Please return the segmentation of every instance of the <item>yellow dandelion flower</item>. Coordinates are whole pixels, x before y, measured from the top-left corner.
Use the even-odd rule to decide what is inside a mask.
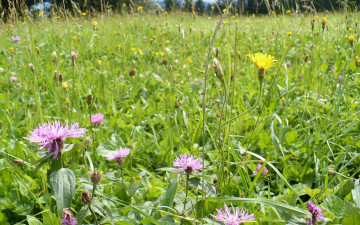
[[[56,16],[57,19],[60,19],[60,16]]]
[[[163,56],[162,57],[166,54],[163,52],[158,53],[161,55],[159,56]]]
[[[143,10],[143,6],[139,6],[137,9],[138,12],[141,12]]]
[[[195,15],[197,13],[194,11],[192,11],[192,14]]]
[[[319,15],[318,17],[316,14],[315,19],[319,19]]]
[[[353,42],[354,40],[354,36],[349,36],[348,39],[349,42]]]
[[[168,40],[166,40],[165,43],[168,44],[171,42]]]
[[[67,89],[67,83],[65,82],[63,82],[61,86],[62,86],[63,89]]]
[[[97,21],[93,21],[92,24],[93,26],[97,26],[98,24],[98,22]]]
[[[360,60],[359,56],[355,56],[355,62],[358,63],[360,62]]]
[[[82,15],[85,16],[88,14],[85,12],[83,12]]]
[[[71,103],[70,102],[69,98],[65,98],[66,105],[67,104]]]
[[[227,21],[223,21],[223,25],[228,25],[230,23]]]
[[[211,6],[211,9],[214,10],[216,8],[213,6]]]
[[[241,52],[239,50],[237,53],[238,56],[241,56]]]
[[[39,16],[43,16],[44,14],[41,10],[39,13]]]
[[[190,63],[192,62],[192,60],[190,56],[187,57],[187,62]]]
[[[294,33],[291,32],[288,32],[287,35],[290,36]]]
[[[100,67],[102,63],[102,60],[98,60],[97,62],[97,66]]]
[[[286,13],[286,14],[290,14],[291,12],[291,10],[287,10]]]
[[[123,3],[123,7],[127,6],[126,5],[126,3]]]
[[[154,41],[156,38],[156,36],[153,36]]]
[[[165,21],[166,24],[170,23],[168,22],[170,21]]]
[[[189,29],[192,30],[193,28],[192,24],[191,26],[190,24]]]
[[[135,51],[137,49],[135,48],[131,48],[132,51]]]
[[[351,28],[349,28],[350,33],[352,31],[354,30]]]
[[[141,49],[137,49],[137,51],[139,55],[143,55],[143,51]]]
[[[166,11],[163,13],[166,15],[169,13]]]
[[[75,40],[77,39],[77,36],[73,36],[72,39]]]
[[[227,10],[225,9],[223,9],[223,13],[226,13]]]
[[[38,53],[40,52],[40,47],[36,47],[37,54]]]
[[[268,54],[261,53],[259,52],[260,53],[251,54],[247,55],[253,63],[257,66],[259,70],[262,70],[271,68],[275,65],[276,59],[272,56]]]
[[[322,20],[322,24],[326,24],[327,21],[325,17],[323,17]]]
[[[157,55],[161,54],[159,52],[155,52],[155,55],[159,56]]]
[[[10,47],[9,50],[12,54],[14,50],[14,47]]]
[[[150,40],[151,44],[154,40],[152,37]]]

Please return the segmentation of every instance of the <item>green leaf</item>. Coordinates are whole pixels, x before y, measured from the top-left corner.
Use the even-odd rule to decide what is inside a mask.
[[[335,217],[340,218],[342,218],[344,213],[344,201],[340,198],[332,194],[329,194],[325,199],[322,205],[325,209],[332,213]]]
[[[64,207],[65,208],[70,208],[73,197],[76,184],[76,178],[72,170],[65,168],[63,168],[51,174],[50,178],[50,182],[52,187],[54,190],[55,196],[57,203],[60,216],[62,216]]]
[[[360,208],[360,188],[359,179],[355,181],[354,188],[352,191],[352,194],[354,202],[358,208],[359,206]]]
[[[353,204],[346,202],[345,204],[345,208],[344,217],[342,223],[344,225],[358,225],[360,220],[360,208],[353,205]]]
[[[169,185],[163,198],[161,202],[161,206],[173,207],[172,206],[172,205],[174,201],[175,196],[178,184],[178,173],[170,173]],[[166,212],[166,209],[165,210]]]
[[[31,225],[42,225],[42,223],[36,218],[30,215],[28,215],[27,218],[28,224]]]

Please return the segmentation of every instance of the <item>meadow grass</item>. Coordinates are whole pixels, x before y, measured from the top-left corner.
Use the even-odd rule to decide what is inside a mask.
[[[64,202],[70,201],[72,212],[80,224],[218,224],[210,214],[225,204],[242,207],[255,216],[254,224],[306,224],[305,218],[312,218],[305,204],[310,201],[320,206],[324,212],[327,224],[359,224],[360,213],[359,158],[359,70],[356,63],[359,47],[358,13],[336,13],[316,16],[299,14],[241,17],[224,16],[212,47],[206,85],[204,79],[210,40],[213,36],[219,17],[193,16],[189,14],[157,15],[153,14],[119,15],[110,12],[98,17],[73,17],[30,20],[1,24],[0,97],[1,110],[0,167],[1,201],[0,224],[59,224],[62,216],[57,187],[64,188]],[[61,155],[62,164],[56,170],[52,167],[56,159],[40,160],[46,152],[24,138],[37,126],[54,120],[76,122],[88,130],[83,138],[67,139]],[[176,156],[189,153],[201,159],[205,166],[201,172],[187,176],[179,175],[173,164]],[[260,88],[257,67],[245,56],[258,52],[268,53],[277,59],[275,67],[265,70],[264,80]],[[106,160],[106,154],[121,147],[131,148],[131,153],[122,165]],[[55,180],[53,173],[61,167],[69,168],[77,179],[70,186]],[[214,58],[218,59],[224,73],[224,83],[218,80],[211,65]],[[96,126],[91,124],[90,116],[98,113],[104,113],[104,123]],[[92,193],[91,205],[86,205],[81,199],[83,190]],[[91,181],[91,174],[97,171],[102,175],[98,185]],[[253,173],[258,165],[269,170],[265,176]],[[89,93],[93,96],[92,104],[86,104]],[[12,36],[19,36],[22,40],[14,42]],[[347,39],[354,35],[353,46]],[[323,15],[328,22],[322,27]],[[17,160],[26,164],[19,167]],[[314,19],[314,30],[310,25]]]

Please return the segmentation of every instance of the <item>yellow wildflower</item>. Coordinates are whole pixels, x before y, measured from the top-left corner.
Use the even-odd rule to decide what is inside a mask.
[[[97,21],[93,21],[92,24],[93,26],[97,26],[98,24],[98,22]]]
[[[187,62],[190,63],[192,62],[192,60],[190,56],[187,57]]]
[[[85,16],[88,14],[85,12],[83,12],[82,15]]]
[[[266,54],[262,53],[258,52],[260,53],[251,54],[247,55],[251,60],[258,68],[260,70],[268,69],[273,67],[276,60],[273,56]]]
[[[223,9],[223,13],[226,13],[227,10],[225,9]]]
[[[74,36],[72,37],[74,41],[75,40],[77,39],[77,36]]]
[[[69,98],[65,98],[66,105],[67,104],[71,103],[70,102]]]
[[[41,10],[39,13],[39,16],[43,16],[44,14]]]
[[[143,51],[141,49],[137,49],[137,51],[139,55],[143,55]]]
[[[97,66],[100,67],[102,63],[102,60],[98,60],[97,62]]]
[[[166,11],[163,13],[166,15],[169,13]]]
[[[138,12],[141,12],[143,10],[143,6],[139,6],[137,9]]]
[[[171,42],[168,40],[166,40],[165,43],[168,44]]]
[[[325,17],[323,17],[322,20],[322,24],[326,24],[327,21]]]
[[[288,32],[287,35],[290,36],[294,33],[291,32]]]
[[[9,50],[12,54],[14,50],[14,48],[12,47],[10,47]]]
[[[123,7],[127,6],[126,5],[126,3],[123,3]]]
[[[213,6],[211,6],[211,9],[214,10],[216,8]]]
[[[65,89],[67,89],[67,83],[65,82],[62,83],[62,88]]]
[[[351,28],[349,28],[350,33],[352,31],[354,30]]]
[[[290,14],[291,12],[291,10],[287,10],[286,13],[286,14]]]
[[[223,21],[223,25],[228,25],[230,23],[227,21]]]

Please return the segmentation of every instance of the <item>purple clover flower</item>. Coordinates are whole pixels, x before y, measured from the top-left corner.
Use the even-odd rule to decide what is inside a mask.
[[[217,220],[226,224],[227,225],[238,225],[244,222],[254,220],[254,214],[248,214],[246,210],[245,210],[242,208],[239,212],[239,208],[232,208],[232,214],[230,208],[227,207],[225,203],[224,205],[224,211],[222,208],[218,209],[216,209],[217,213],[217,215],[210,214],[211,216]]]
[[[63,142],[67,137],[71,137],[75,138],[82,137],[82,134],[88,130],[84,128],[79,128],[78,123],[73,123],[70,128],[67,121],[63,126],[62,124],[56,120],[52,123],[48,123],[38,127],[32,131],[30,135],[24,138],[30,141],[39,143],[41,149],[47,146],[48,150],[48,153],[55,152],[54,159],[57,158],[59,152],[63,147]]]
[[[104,117],[104,115],[100,113],[98,114],[96,114],[91,117],[91,123],[94,125],[98,125],[102,123],[103,123]]]
[[[178,171],[180,172],[185,171],[188,175],[195,171],[196,174],[197,170],[198,170],[204,169],[201,163],[201,159],[197,158],[196,159],[193,155],[187,154],[182,154],[184,155],[180,155],[178,158],[177,157],[173,163],[173,166],[178,167],[180,167]]]
[[[12,76],[11,79],[12,82],[16,82],[17,81],[17,77]]]
[[[317,206],[311,202],[308,202],[307,205],[308,210],[312,215],[312,219],[308,218],[307,219],[307,225],[314,225],[318,222],[316,221],[321,221],[325,219],[324,214],[320,207]]]
[[[63,214],[63,219],[61,221],[61,225],[76,225],[77,223],[76,219],[74,218],[72,214],[69,210],[65,208],[64,210],[63,208],[64,216]]]
[[[126,148],[122,148],[118,149],[110,153],[106,156],[109,161],[115,160],[118,162],[116,163],[122,164],[124,161],[126,156],[130,154],[130,149]]]
[[[18,42],[22,39],[18,36],[13,36],[12,39],[14,42]]]
[[[291,62],[289,61],[288,61],[284,63],[287,65],[285,66],[290,67],[291,66]]]
[[[263,170],[262,170],[260,175],[262,176],[266,176],[268,172],[268,169],[265,167],[264,166]],[[255,171],[253,173],[254,175],[258,175],[257,174],[262,166],[262,164],[258,164]]]

